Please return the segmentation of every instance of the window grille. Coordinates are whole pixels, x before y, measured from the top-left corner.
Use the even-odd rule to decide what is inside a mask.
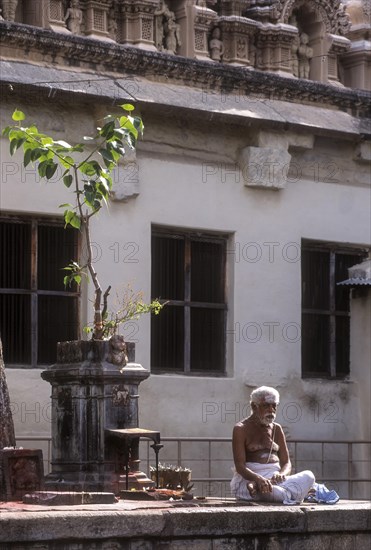
[[[204,51],[205,49],[205,32],[204,32],[201,30],[196,29],[195,32],[195,49],[198,51]]]
[[[350,288],[337,286],[337,283],[348,278],[348,268],[361,262],[365,256],[365,250],[341,248],[336,245],[324,245],[316,243],[304,242],[302,248],[302,376],[307,377],[342,378],[349,374],[350,330]]]
[[[4,359],[7,366],[36,366],[56,362],[56,342],[76,339],[78,335],[79,295],[77,288],[65,289],[63,283],[64,273],[62,269],[71,261],[78,257],[78,249],[77,232],[72,229],[64,229],[63,223],[50,220],[10,218],[0,218],[0,330],[2,337],[4,352]]]
[[[102,10],[94,9],[93,24],[94,29],[100,31],[106,31],[105,18],[105,12]]]
[[[59,21],[57,22],[63,21],[62,3],[61,0],[51,0],[50,3],[50,19],[53,21]]]
[[[151,335],[151,367],[154,372],[176,372],[184,374],[225,374],[225,333],[227,309],[225,294],[226,244],[227,240],[225,236],[219,237],[210,235],[163,231],[156,229],[152,236],[152,297],[168,302],[159,316],[152,316]]]
[[[152,19],[144,18],[142,20],[142,39],[145,40],[152,41],[153,39],[153,23]]]

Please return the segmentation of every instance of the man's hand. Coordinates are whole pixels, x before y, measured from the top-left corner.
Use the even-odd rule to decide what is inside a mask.
[[[272,485],[271,481],[261,476],[257,476],[255,480],[256,488],[258,493],[264,494],[272,492]]]
[[[285,475],[278,472],[275,472],[272,477],[270,481],[274,485],[284,482],[286,480],[286,476]]]

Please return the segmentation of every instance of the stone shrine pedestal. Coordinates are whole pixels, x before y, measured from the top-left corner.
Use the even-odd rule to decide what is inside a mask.
[[[124,489],[149,487],[155,485],[146,475],[139,471],[139,439],[143,437],[152,439],[155,446],[160,444],[160,433],[140,429],[138,425],[138,385],[151,374],[138,363],[126,363],[126,352],[117,352],[117,342],[109,341],[79,341],[58,343],[57,364],[42,372],[41,377],[52,384],[52,471],[45,479],[45,489],[68,491],[109,491],[117,494]],[[131,433],[131,437],[125,437],[125,432]]]

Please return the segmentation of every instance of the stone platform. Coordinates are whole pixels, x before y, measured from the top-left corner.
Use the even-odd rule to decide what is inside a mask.
[[[207,498],[203,500],[142,502],[120,500],[114,504],[63,506],[53,506],[29,505],[18,502],[0,503],[0,550],[38,549],[43,550],[164,550],[189,548],[197,550],[299,550],[359,550],[371,548],[371,501],[341,501],[335,505],[303,504],[299,506],[290,506],[237,502],[232,499],[217,499]]]

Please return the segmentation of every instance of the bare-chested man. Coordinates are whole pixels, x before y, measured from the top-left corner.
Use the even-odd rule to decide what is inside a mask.
[[[261,500],[291,504],[300,503],[307,495],[315,480],[313,473],[308,470],[290,476],[291,463],[284,433],[281,426],[274,422],[279,401],[279,393],[273,388],[262,386],[251,393],[251,406],[252,412],[250,416],[236,424],[233,431],[233,454],[236,471],[231,482],[231,489],[236,498],[251,500]]]

